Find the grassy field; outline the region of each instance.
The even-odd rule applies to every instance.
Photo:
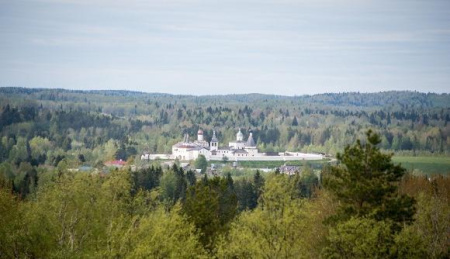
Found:
[[[429,174],[437,174],[450,175],[450,157],[428,157],[398,156],[394,156],[392,160],[396,163],[401,163],[401,165],[409,171],[413,171],[416,172],[421,171],[418,173]]]
[[[411,156],[394,156],[392,160],[396,163],[401,163],[402,166],[411,172],[422,174],[435,174],[450,175],[450,157],[440,157],[418,156],[415,157]],[[280,161],[240,161],[239,164],[240,167],[249,168],[275,168],[281,166],[285,164],[290,165],[303,166],[307,165],[314,169],[321,169],[323,165],[329,162],[331,160],[320,160],[318,161],[286,161],[288,162]],[[232,164],[232,162],[228,161],[227,164]],[[223,164],[220,162],[216,162],[216,164]]]

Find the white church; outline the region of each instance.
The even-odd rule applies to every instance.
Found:
[[[210,142],[208,143],[204,138],[203,132],[200,128],[197,135],[197,140],[191,142],[188,135],[186,133],[183,140],[172,146],[172,155],[154,155],[145,157],[141,157],[141,159],[161,158],[176,159],[183,161],[195,160],[200,155],[204,155],[207,160],[221,160],[226,159],[232,161],[281,161],[304,160],[318,160],[323,159],[323,155],[319,154],[310,154],[294,152],[283,152],[273,155],[274,154],[268,155],[264,153],[259,153],[251,132],[246,140],[244,140],[244,136],[240,129],[239,130],[236,135],[236,140],[229,143],[228,147],[220,147],[219,142],[214,131]]]

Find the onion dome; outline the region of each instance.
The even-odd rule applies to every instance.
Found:
[[[239,141],[243,141],[243,135],[240,128],[239,127],[239,131],[236,135],[236,140]]]

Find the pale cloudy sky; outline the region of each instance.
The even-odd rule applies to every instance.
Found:
[[[395,90],[415,90],[423,92],[450,92],[450,0],[223,0],[219,1],[193,0],[158,1],[146,0],[0,0],[0,86],[14,86],[83,89],[120,89],[181,94],[199,94],[260,93],[290,95],[353,91],[368,92]]]

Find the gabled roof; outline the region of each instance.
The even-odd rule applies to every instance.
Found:
[[[104,163],[107,166],[122,166],[126,165],[126,161],[120,160],[116,160],[112,161],[108,161]]]
[[[174,145],[174,146],[178,148],[184,148],[189,149],[198,147],[198,146],[193,144],[182,142],[180,142]]]

